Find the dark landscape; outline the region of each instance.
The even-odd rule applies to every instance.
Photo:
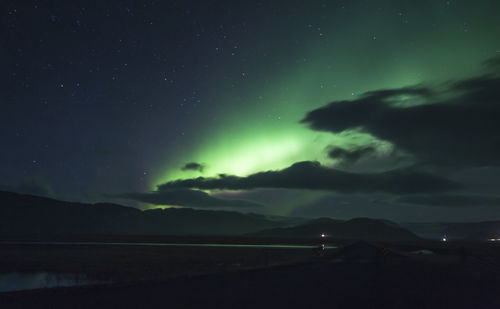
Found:
[[[0,0],[0,309],[11,308],[446,308],[500,309],[500,0],[306,0],[284,1],[207,0],[100,0]]]
[[[75,308],[148,307],[162,306],[167,298],[170,305],[177,308],[222,307],[254,308],[259,307],[285,307],[300,308],[328,304],[335,308],[354,308],[365,307],[388,308],[495,308],[500,305],[497,295],[499,291],[499,269],[500,247],[492,244],[450,243],[448,247],[437,243],[417,245],[402,244],[398,245],[357,243],[335,249],[327,249],[319,255],[310,249],[276,249],[272,250],[223,248],[173,248],[105,246],[96,248],[91,246],[7,245],[2,245],[1,265],[10,264],[9,272],[18,267],[19,272],[25,271],[32,272],[42,269],[55,272],[83,272],[96,279],[113,281],[102,284],[79,287],[66,287],[5,293],[0,293],[0,301],[5,308],[64,308],[70,306]],[[424,248],[432,250],[432,254],[407,251]],[[467,249],[465,254],[461,251],[464,245]]]
[[[21,278],[43,273],[53,277],[62,285],[71,277],[73,287],[56,287],[22,291],[0,291],[1,308],[64,308],[157,307],[167,299],[172,307],[198,308],[209,303],[211,307],[295,307],[319,306],[326,303],[339,308],[377,307],[392,308],[431,308],[442,307],[465,308],[493,308],[500,305],[496,295],[500,290],[500,245],[485,238],[481,241],[459,238],[445,242],[423,238],[387,220],[356,219],[348,220],[314,219],[300,225],[267,229],[274,224],[272,220],[252,215],[238,215],[247,225],[244,231],[228,226],[221,235],[209,231],[204,235],[193,227],[196,232],[188,236],[183,228],[175,234],[175,226],[168,226],[163,233],[152,234],[150,229],[141,230],[142,220],[161,220],[169,215],[169,211],[143,212],[116,205],[75,204],[46,198],[1,192],[2,234],[0,240],[0,289],[2,278],[14,273]],[[196,222],[209,228],[209,222],[235,214],[225,212],[185,210],[202,214]],[[134,224],[132,229],[126,223],[106,230],[107,223],[127,212],[135,214],[129,218]],[[73,233],[69,227],[74,215],[87,218],[86,223]],[[487,230],[494,223],[474,224],[476,231]],[[54,221],[40,220],[40,212]],[[183,211],[174,208],[172,217]],[[152,219],[146,216],[160,216]]]

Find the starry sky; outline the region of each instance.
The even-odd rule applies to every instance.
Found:
[[[111,201],[142,208],[173,206],[231,210],[285,216],[352,218],[361,216],[406,221],[454,221],[500,219],[500,123],[500,2],[495,0],[457,1],[450,0],[262,1],[1,1],[0,5],[0,64],[2,68],[0,87],[0,189],[80,201]]]

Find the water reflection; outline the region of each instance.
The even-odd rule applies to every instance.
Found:
[[[12,273],[0,274],[0,292],[5,292],[34,289],[57,287],[63,287],[87,285],[102,283],[107,283],[102,281],[90,280],[85,275],[79,274],[59,274],[46,272],[26,273],[18,273],[14,272]]]

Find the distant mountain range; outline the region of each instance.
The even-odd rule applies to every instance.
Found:
[[[271,228],[286,226],[286,222],[269,220],[265,216],[226,211],[199,210],[184,208],[156,209],[143,211],[136,208],[107,203],[91,204],[69,202],[35,196],[0,191],[0,236],[17,235],[79,235],[83,234],[120,235],[239,235]]]
[[[401,226],[412,231],[418,235],[425,238],[439,240],[445,237],[449,240],[460,240],[481,241],[485,241],[489,239],[500,239],[500,221],[484,221],[482,222],[434,223],[401,223]]]
[[[154,235],[231,236],[244,235],[254,237],[293,238],[318,238],[323,233],[334,239],[358,239],[379,241],[397,241],[414,240],[421,237],[439,240],[444,235],[451,239],[485,240],[489,238],[500,238],[500,222],[460,223],[427,223],[397,224],[392,221],[363,218],[358,218],[346,221],[323,218],[310,220],[303,218],[271,217],[254,214],[245,214],[237,212],[213,210],[200,210],[188,208],[180,208],[141,210],[136,208],[107,203],[90,204],[64,201],[48,198],[0,191],[0,237],[26,235],[66,235]]]
[[[292,227],[278,228],[261,231],[254,234],[255,236],[272,237],[303,238],[319,238],[322,234],[326,237],[334,239],[349,239],[356,240],[361,239],[371,241],[406,241],[417,240],[420,238],[413,233],[400,227],[395,223],[387,220],[383,220],[364,218],[357,218],[346,221],[335,220],[328,218],[320,218],[308,222],[304,224]]]
[[[226,211],[200,210],[185,208],[156,209],[143,211],[136,208],[107,203],[95,204],[76,203],[35,196],[0,191],[0,236],[33,235],[143,235],[191,235],[195,236],[220,235],[243,235],[255,237],[318,238],[321,233],[326,233],[335,238],[375,240],[409,240],[418,238],[414,234],[399,227],[394,223],[385,220],[357,219],[342,221],[330,219],[320,219],[310,220],[297,218],[275,217],[267,217],[260,215]]]

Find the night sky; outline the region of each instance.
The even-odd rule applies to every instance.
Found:
[[[500,2],[496,0],[456,1],[435,0],[297,1],[4,1],[0,2],[0,65],[2,69],[0,85],[0,189],[78,201],[110,201],[138,207],[178,206],[292,216],[349,218],[362,216],[405,221],[467,221],[500,219]]]

